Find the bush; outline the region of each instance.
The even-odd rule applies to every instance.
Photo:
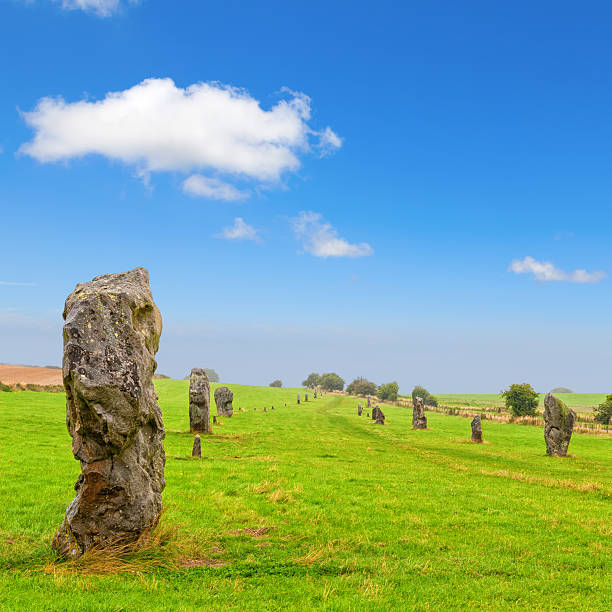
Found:
[[[323,373],[320,378],[320,385],[325,391],[343,390],[345,382],[340,376],[335,373]]]
[[[609,425],[611,421],[612,417],[612,394],[607,396],[605,401],[598,406],[595,410],[595,415],[594,419],[595,421],[604,425]]]
[[[321,376],[316,373],[312,373],[302,382],[302,386],[306,388],[315,388],[320,386],[321,380]]]
[[[398,396],[399,386],[397,382],[390,382],[379,387],[377,393],[378,397],[382,400],[392,401],[396,401]]]
[[[514,416],[535,416],[539,401],[539,395],[527,382],[520,384],[512,384],[509,389],[505,390],[501,394],[505,399],[507,409],[511,411]]]
[[[0,392],[10,392],[12,391],[11,387],[7,385],[0,382]]]
[[[278,379],[276,380],[275,380],[268,385],[271,387],[282,387],[282,381]]]
[[[363,377],[359,377],[355,379],[348,385],[346,389],[347,393],[354,395],[359,395],[363,396],[372,395],[376,395],[377,391],[377,385],[374,383],[369,381]]]
[[[437,407],[438,405],[437,399],[422,386],[415,386],[412,392],[412,400],[414,401],[416,397],[420,397],[423,401],[426,406],[430,406]]]

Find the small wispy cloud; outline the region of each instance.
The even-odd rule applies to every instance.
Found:
[[[358,243],[351,243],[338,235],[338,231],[329,223],[324,221],[321,214],[310,211],[303,211],[296,217],[290,220],[296,237],[300,240],[305,251],[315,256],[324,258],[333,257],[360,257],[372,255],[374,251],[370,245],[364,242]]]
[[[31,287],[38,286],[34,283],[26,282],[4,281],[0,280],[0,286],[14,286],[27,287]]]
[[[182,184],[182,188],[183,192],[194,196],[212,199],[230,201],[238,201],[243,200],[249,197],[250,193],[239,189],[214,177],[207,177],[198,174],[194,174],[187,178]]]
[[[532,274],[537,281],[548,282],[594,283],[606,278],[606,274],[602,271],[596,271],[590,273],[583,269],[577,269],[571,272],[565,272],[550,262],[542,262],[538,261],[532,257],[528,256],[521,260],[517,259],[512,261],[509,270],[517,274]]]
[[[248,224],[240,217],[235,217],[234,224],[223,229],[219,236],[220,237],[229,240],[248,240],[257,242],[261,242],[258,231],[252,226]]]
[[[554,234],[554,240],[558,241],[571,239],[575,236],[573,232],[565,231],[559,231]]]
[[[62,8],[69,10],[80,10],[93,13],[101,17],[109,17],[118,12],[122,4],[122,0],[61,0]],[[139,0],[127,0],[126,3],[135,4],[139,2]]]

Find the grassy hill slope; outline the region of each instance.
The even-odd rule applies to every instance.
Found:
[[[562,460],[546,457],[542,429],[483,422],[485,446],[469,443],[469,420],[428,412],[430,431],[411,431],[411,410],[386,407],[387,424],[383,428],[356,414],[355,399],[330,395],[297,407],[294,390],[234,386],[234,406],[246,409],[214,428],[214,435],[203,439],[203,460],[190,459],[193,438],[188,432],[187,381],[160,380],[156,382],[167,431],[163,529],[175,529],[174,552],[161,567],[142,559],[139,570],[109,575],[90,574],[55,563],[49,544],[75,491],[71,490],[80,468],[71,455],[62,395],[23,392],[0,395],[0,609],[174,610],[235,608],[240,610],[367,609],[560,609],[603,610],[611,598],[612,440],[575,434],[570,446],[571,457]]]

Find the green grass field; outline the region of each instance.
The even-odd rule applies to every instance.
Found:
[[[140,569],[109,575],[91,574],[54,562],[50,542],[72,497],[79,468],[71,453],[62,394],[21,392],[0,393],[0,610],[180,610],[203,609],[271,610],[467,610],[608,610],[612,595],[612,439],[574,434],[567,459],[546,457],[542,428],[482,422],[486,445],[470,444],[469,420],[430,412],[428,431],[411,431],[411,410],[387,406],[384,428],[356,415],[356,400],[330,395],[297,407],[294,390],[233,386],[236,412],[203,440],[203,460],[190,459],[192,439],[188,431],[187,381],[156,380],[167,431],[163,529],[175,529],[174,556],[163,566],[143,561]],[[207,566],[185,567],[185,559],[209,560]]]
[[[496,407],[506,405],[500,394],[442,394],[436,396],[440,404],[452,406]],[[607,395],[606,393],[564,393],[556,395],[567,405],[577,410],[590,412],[595,407],[604,401]],[[545,394],[540,394],[540,405],[542,408]]]

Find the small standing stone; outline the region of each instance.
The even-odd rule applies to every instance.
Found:
[[[194,440],[192,453],[192,457],[201,458],[201,442],[200,435],[196,433]]]
[[[297,397],[297,403],[299,406],[300,402],[300,395],[298,392]]]
[[[217,416],[215,415],[213,415],[213,424],[217,424]]]
[[[369,396],[367,398],[367,408],[371,408],[371,400]]]
[[[560,400],[550,393],[545,396],[544,404],[545,408],[544,413],[545,426],[544,431],[547,455],[562,457],[566,456],[568,447],[571,439],[574,424],[577,417],[576,413],[570,409]]]
[[[308,402],[308,394],[306,391],[304,401],[307,402]]]
[[[422,398],[416,396],[413,402],[413,429],[427,429],[427,419],[425,413],[424,403]]]
[[[220,387],[215,390],[214,396],[217,407],[217,412],[219,416],[231,417],[233,414],[233,408],[232,404],[233,400],[233,392],[227,387]]]
[[[369,418],[370,417],[370,413],[368,411],[367,413],[367,417]]]
[[[471,422],[472,434],[471,441],[477,443],[483,443],[482,435],[481,420],[481,415],[476,415]]]
[[[272,410],[274,410],[274,406],[272,404],[271,409]]]
[[[210,419],[209,415],[210,387],[208,378],[205,369],[195,368],[191,370],[189,390],[189,405],[190,431],[193,433],[199,432],[206,433],[210,433]]]
[[[317,399],[317,392],[315,389],[314,394],[314,399]]]
[[[358,405],[358,416],[362,416],[362,407],[360,403]]]
[[[263,412],[267,412],[267,410],[265,406],[263,409]]]

